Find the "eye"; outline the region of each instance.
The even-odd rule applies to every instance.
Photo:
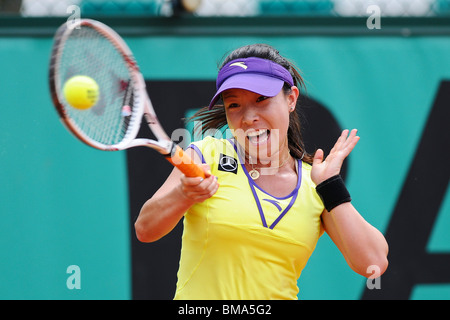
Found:
[[[231,103],[227,105],[227,108],[230,109],[239,107],[239,104],[235,103]]]
[[[268,99],[269,99],[269,97],[263,96],[259,96],[256,101],[256,102],[260,102],[265,100]]]

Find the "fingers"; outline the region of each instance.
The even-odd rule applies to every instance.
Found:
[[[356,135],[357,133],[357,129],[353,129],[350,133],[350,134],[345,140],[342,145],[342,150],[343,150],[345,155],[347,156],[353,149],[356,145],[360,138],[360,137]],[[348,131],[347,129],[347,133],[348,135]]]
[[[323,150],[319,149],[317,150],[313,160],[311,175],[313,182],[317,184],[335,175],[340,173],[341,167],[345,159],[353,149],[359,140],[356,129],[353,129],[350,133],[347,129],[343,131],[325,160]]]
[[[313,164],[314,165],[316,165],[322,163],[323,159],[324,153],[322,149],[318,149],[315,153],[314,155]]]
[[[356,136],[357,132],[357,128],[350,131],[350,135],[348,129],[344,129],[346,130],[343,130],[340,136],[336,142],[333,148],[331,149],[330,154],[341,152],[343,153],[344,157],[348,155],[353,149],[360,138],[359,136]]]
[[[339,151],[342,147],[345,142],[348,135],[349,130],[347,129],[346,129],[342,131],[341,134],[333,147],[330,152],[331,153]]]
[[[202,164],[202,167],[205,173],[205,176],[206,178],[212,175],[210,168],[211,167],[207,164]]]
[[[216,177],[212,175],[210,169],[208,165],[204,165],[204,167],[206,178],[196,177],[187,177],[183,175],[180,179],[181,183],[181,189],[186,197],[195,202],[201,202],[209,198],[215,194],[218,189],[219,185]]]
[[[183,175],[181,179],[182,179],[183,184],[186,186],[196,186],[200,184],[204,179],[204,178],[198,177],[191,177],[189,178]],[[211,167],[207,164],[201,164],[202,168],[205,174],[205,179],[206,178],[210,177],[212,174],[210,168]]]

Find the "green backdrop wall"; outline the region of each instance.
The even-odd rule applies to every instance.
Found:
[[[138,214],[129,211],[126,157],[125,153],[104,153],[82,145],[64,129],[53,109],[48,91],[47,70],[52,41],[51,37],[35,37],[0,37],[0,63],[1,67],[0,92],[2,110],[0,142],[0,299],[132,299],[130,242],[134,234],[129,225],[129,216]],[[218,65],[224,54],[241,45],[262,42],[273,45],[302,69],[310,97],[326,106],[343,128],[358,128],[361,140],[352,154],[347,174],[347,183],[355,204],[365,218],[382,232],[386,231],[413,159],[441,82],[450,79],[450,42],[448,36],[422,36],[412,37],[390,36],[245,36],[184,36],[170,35],[136,36],[126,38],[140,65],[145,78],[149,80],[214,80]],[[359,299],[366,288],[366,279],[353,273],[326,234],[321,239],[299,282],[301,299]],[[450,253],[450,197],[447,183],[425,251],[431,253]],[[450,299],[450,282],[415,284],[410,299]],[[66,271],[71,264],[80,267],[81,289],[69,289],[66,281],[72,275]],[[446,145],[435,145],[435,154],[429,154],[430,171],[435,160],[448,159],[448,140]],[[186,102],[186,110],[196,107]],[[449,105],[444,116],[449,120]],[[441,133],[448,136],[448,129]]]

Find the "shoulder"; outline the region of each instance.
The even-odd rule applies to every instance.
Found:
[[[221,153],[225,155],[234,153],[234,148],[230,141],[226,139],[219,139],[209,136],[208,136],[203,139],[192,143],[188,147],[194,149],[201,158],[203,163],[215,162],[215,159],[219,157]]]
[[[311,174],[312,166],[309,164],[303,161],[301,161],[302,177],[303,180],[305,180],[305,182],[309,184],[313,184],[315,188],[315,185],[311,178]]]
[[[322,201],[316,191],[316,184],[312,181],[311,177],[311,173],[312,167],[311,165],[302,161],[302,174],[301,187],[303,194],[304,195],[309,197],[311,201],[313,201],[317,207],[321,210],[318,211],[322,212],[324,208],[323,205]]]
[[[226,139],[218,139],[214,137],[210,136],[207,136],[201,140],[196,141],[191,143],[190,147],[191,146],[194,145],[201,149],[202,149],[206,147],[213,147],[217,146],[224,145],[228,142],[227,141]]]

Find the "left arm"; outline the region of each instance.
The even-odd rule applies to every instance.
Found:
[[[375,266],[377,271],[379,270],[379,275],[383,274],[387,268],[388,264],[387,256],[388,252],[388,246],[383,234],[366,221],[364,219],[353,206],[349,201],[336,207],[330,213],[325,209],[322,215],[322,220],[325,230],[335,244],[343,255],[351,269],[363,276],[368,277],[372,275],[371,266]]]
[[[383,235],[363,218],[350,202],[345,202],[335,207],[329,212],[325,209],[322,215],[322,220],[325,230],[341,252],[349,265],[355,272],[366,277],[373,275],[368,269],[371,266],[376,266],[380,276],[387,268],[388,263],[387,259],[388,247],[387,243]],[[325,160],[323,160],[323,151],[318,149],[314,158],[311,174],[312,179],[316,185],[340,173],[340,169],[344,160],[354,148],[359,139],[354,129],[348,136],[348,130],[344,130],[331,151]]]

